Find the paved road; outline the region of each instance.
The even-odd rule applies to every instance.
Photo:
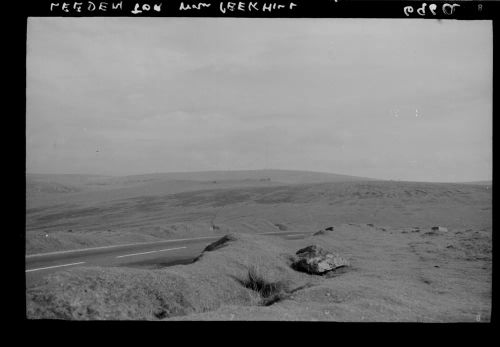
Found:
[[[26,283],[27,287],[35,285],[41,281],[47,273],[78,266],[124,266],[142,268],[158,268],[180,264],[190,263],[209,244],[222,236],[206,237],[184,239],[168,240],[151,243],[140,243],[124,245],[109,246],[31,255],[26,256]],[[265,233],[264,235],[275,235],[289,239],[301,238],[310,233],[286,232]]]

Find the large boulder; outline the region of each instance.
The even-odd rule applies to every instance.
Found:
[[[327,251],[316,245],[311,245],[302,249],[301,249],[296,252],[297,258],[292,264],[292,266],[295,270],[305,272],[311,274],[315,274],[322,275],[328,272],[342,267],[349,266],[349,262],[345,259],[337,254],[334,254]]]

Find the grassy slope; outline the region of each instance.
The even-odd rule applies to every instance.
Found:
[[[306,320],[361,321],[462,322],[489,321],[491,316],[491,230],[472,230],[454,229],[445,234],[428,234],[429,230],[423,229],[417,232],[412,229],[385,229],[360,225],[342,225],[326,236],[293,241],[296,249],[312,243],[316,243],[345,255],[351,261],[351,268],[344,273],[332,278],[318,277],[314,286],[301,290],[289,298],[270,307],[237,307],[233,305],[222,307],[215,311],[173,318],[183,320]]]
[[[27,174],[27,182],[43,182],[47,183],[52,182],[68,185],[91,186],[96,185],[102,187],[117,184],[128,184],[144,182],[161,181],[209,181],[218,180],[223,181],[234,180],[238,181],[245,180],[256,180],[264,178],[270,178],[271,180],[286,183],[307,183],[330,182],[344,181],[367,180],[367,178],[330,173],[290,170],[239,170],[229,171],[212,171],[157,173],[123,176],[78,175],[70,174]]]
[[[253,305],[258,304],[259,300],[258,294],[242,286],[238,280],[244,280],[250,267],[257,267],[261,275],[272,281],[283,280],[293,286],[303,282],[306,277],[290,269],[284,254],[286,250],[280,240],[270,243],[268,238],[239,235],[236,241],[232,241],[217,250],[205,253],[196,263],[189,265],[180,265],[158,270],[142,270],[138,269],[83,267],[59,272],[48,276],[46,283],[27,290],[28,318],[95,319],[156,319],[216,309],[224,304]]]
[[[124,242],[147,241],[168,238],[209,235],[211,222],[221,226],[222,230],[251,233],[277,231],[275,224],[285,224],[288,229],[311,231],[332,223],[372,223],[397,227],[443,225],[461,227],[489,227],[491,223],[491,188],[477,185],[420,183],[404,182],[361,181],[351,182],[234,187],[222,185],[215,188],[173,193],[164,193],[157,189],[157,195],[141,195],[142,190],[134,191],[134,195],[110,200],[99,201],[88,197],[82,201],[46,205],[27,209],[27,252],[32,253]]]
[[[265,319],[366,321],[472,321],[489,319],[491,304],[491,269],[492,199],[490,186],[462,184],[366,181],[285,185],[273,182],[248,182],[243,188],[240,182],[222,183],[200,182],[168,183],[160,181],[138,183],[134,181],[114,190],[87,192],[78,199],[73,198],[81,193],[61,193],[58,205],[53,198],[27,209],[27,251],[31,253],[96,245],[192,236],[208,234],[211,222],[221,226],[221,234],[231,231],[237,233],[238,241],[216,251],[207,253],[196,264],[159,270],[119,268],[77,268],[51,274],[46,284],[26,291],[29,317],[141,319]],[[314,277],[291,271],[286,255],[312,243],[317,243],[346,256],[353,265],[348,272],[332,278]],[[284,280],[292,287],[311,283],[312,287],[299,290],[290,297],[269,307],[258,306],[259,298],[239,282],[254,265],[270,280]],[[286,242],[275,238],[250,236],[256,232],[276,231],[280,229],[314,231],[333,224],[336,230],[326,236]],[[449,227],[449,233],[428,233],[434,224]]]
[[[252,186],[273,186],[281,184],[296,184],[357,181],[361,178],[351,176],[334,174],[302,171],[278,170],[255,170],[251,171],[218,171],[150,174],[126,176],[69,175],[27,174],[26,181],[27,208],[32,208],[54,204],[82,203],[86,201],[99,202],[141,196],[168,194],[205,189],[234,188]]]
[[[153,319],[210,320],[324,320],[347,321],[412,321],[447,322],[489,320],[491,304],[491,230],[466,230],[452,228],[448,233],[431,234],[428,229],[381,228],[376,226],[343,224],[323,236],[315,236],[304,240],[286,241],[269,236],[234,235],[236,241],[228,242],[221,248],[205,253],[196,263],[157,270],[147,270],[116,268],[76,268],[49,275],[46,284],[27,290],[28,318],[96,319]],[[289,258],[296,250],[313,243],[344,255],[352,264],[345,272],[330,277],[306,275],[291,270]],[[285,283],[288,289],[300,289],[270,306],[261,306],[259,295],[241,284],[252,267],[267,281]]]

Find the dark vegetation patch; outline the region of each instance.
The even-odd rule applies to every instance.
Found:
[[[180,207],[190,207],[207,205],[215,207],[221,207],[229,205],[248,201],[252,198],[252,194],[244,191],[233,189],[229,190],[217,191],[204,191],[188,192],[173,194],[172,197],[175,201],[173,206]]]
[[[282,190],[284,191],[276,192],[272,193],[262,197],[255,200],[256,203],[263,204],[267,204],[288,203],[297,202],[297,199],[295,198],[295,194],[293,191],[287,190]]]
[[[61,212],[53,213],[42,216],[36,218],[37,222],[42,223],[50,222],[62,219],[73,218],[83,217],[98,214],[103,212],[103,209],[96,207],[92,207],[90,208],[83,208],[77,209]]]
[[[162,209],[172,201],[175,199],[170,195],[166,195],[164,196],[147,196],[130,199],[134,201],[133,205],[130,205],[134,212],[150,212],[159,211]]]
[[[263,306],[269,306],[290,296],[291,292],[288,287],[286,283],[282,281],[271,282],[267,280],[257,271],[255,267],[251,267],[248,271],[247,278],[242,280],[237,279],[238,282],[246,288],[250,289],[258,294],[261,299],[259,304]]]
[[[194,311],[194,309],[185,298],[181,295],[176,295],[179,305],[171,305],[164,297],[160,292],[153,292],[157,302],[157,308],[153,310],[153,316],[158,319],[163,319],[168,317],[181,316],[187,315],[190,312]]]
[[[86,217],[97,216],[102,216],[102,215],[116,212],[120,212],[120,209],[126,206],[130,206],[130,203],[124,202],[120,202],[118,203],[108,204],[95,207],[80,207],[63,206],[64,210],[52,213],[47,213],[43,215],[39,216],[34,216],[30,217],[35,220],[37,224],[42,223],[50,223],[57,222],[64,219],[74,219]]]

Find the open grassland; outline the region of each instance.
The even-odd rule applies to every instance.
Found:
[[[49,275],[44,283],[27,290],[27,313],[29,318],[79,319],[210,320],[302,320],[463,322],[489,321],[491,305],[491,231],[454,229],[446,234],[433,234],[426,230],[394,228],[389,229],[364,225],[336,225],[334,231],[300,240],[286,241],[273,236],[232,234],[216,247],[205,251],[194,263],[154,269],[85,267],[70,269]],[[328,276],[315,276],[294,271],[290,265],[296,250],[311,244],[318,244],[332,251],[342,253],[352,263],[345,271],[335,272]]]
[[[132,241],[151,241],[167,238],[214,235],[229,231],[254,233],[276,231],[278,224],[284,224],[288,230],[312,231],[326,224],[345,223],[371,223],[396,227],[445,225],[450,227],[481,228],[491,227],[491,187],[482,185],[372,181],[271,185],[267,182],[253,182],[252,186],[226,187],[223,182],[204,189],[165,193],[158,189],[154,195],[150,186],[135,187],[134,196],[114,199],[94,199],[93,195],[102,196],[105,192],[88,192],[77,201],[72,194],[63,194],[59,199],[67,198],[67,202],[47,203],[32,207],[28,204],[26,215],[27,252],[32,253],[67,249]],[[217,230],[210,230],[211,225],[217,225]]]
[[[78,267],[52,273],[42,283],[27,289],[28,318],[91,319],[203,320],[302,320],[459,322],[489,321],[491,308],[492,208],[491,185],[374,181],[291,183],[254,179],[243,181],[182,181],[127,183],[119,188],[57,192],[35,192],[28,196],[26,242],[27,254],[103,245],[199,236],[230,236],[219,246],[205,251],[193,264],[144,268],[110,267]],[[290,264],[297,249],[314,244],[345,256],[351,265],[344,270],[327,276],[315,276],[294,271]],[[287,240],[256,234],[283,230],[312,232],[305,239]],[[333,229],[318,236],[311,234],[326,227]],[[445,226],[448,231],[432,231],[431,226]]]

